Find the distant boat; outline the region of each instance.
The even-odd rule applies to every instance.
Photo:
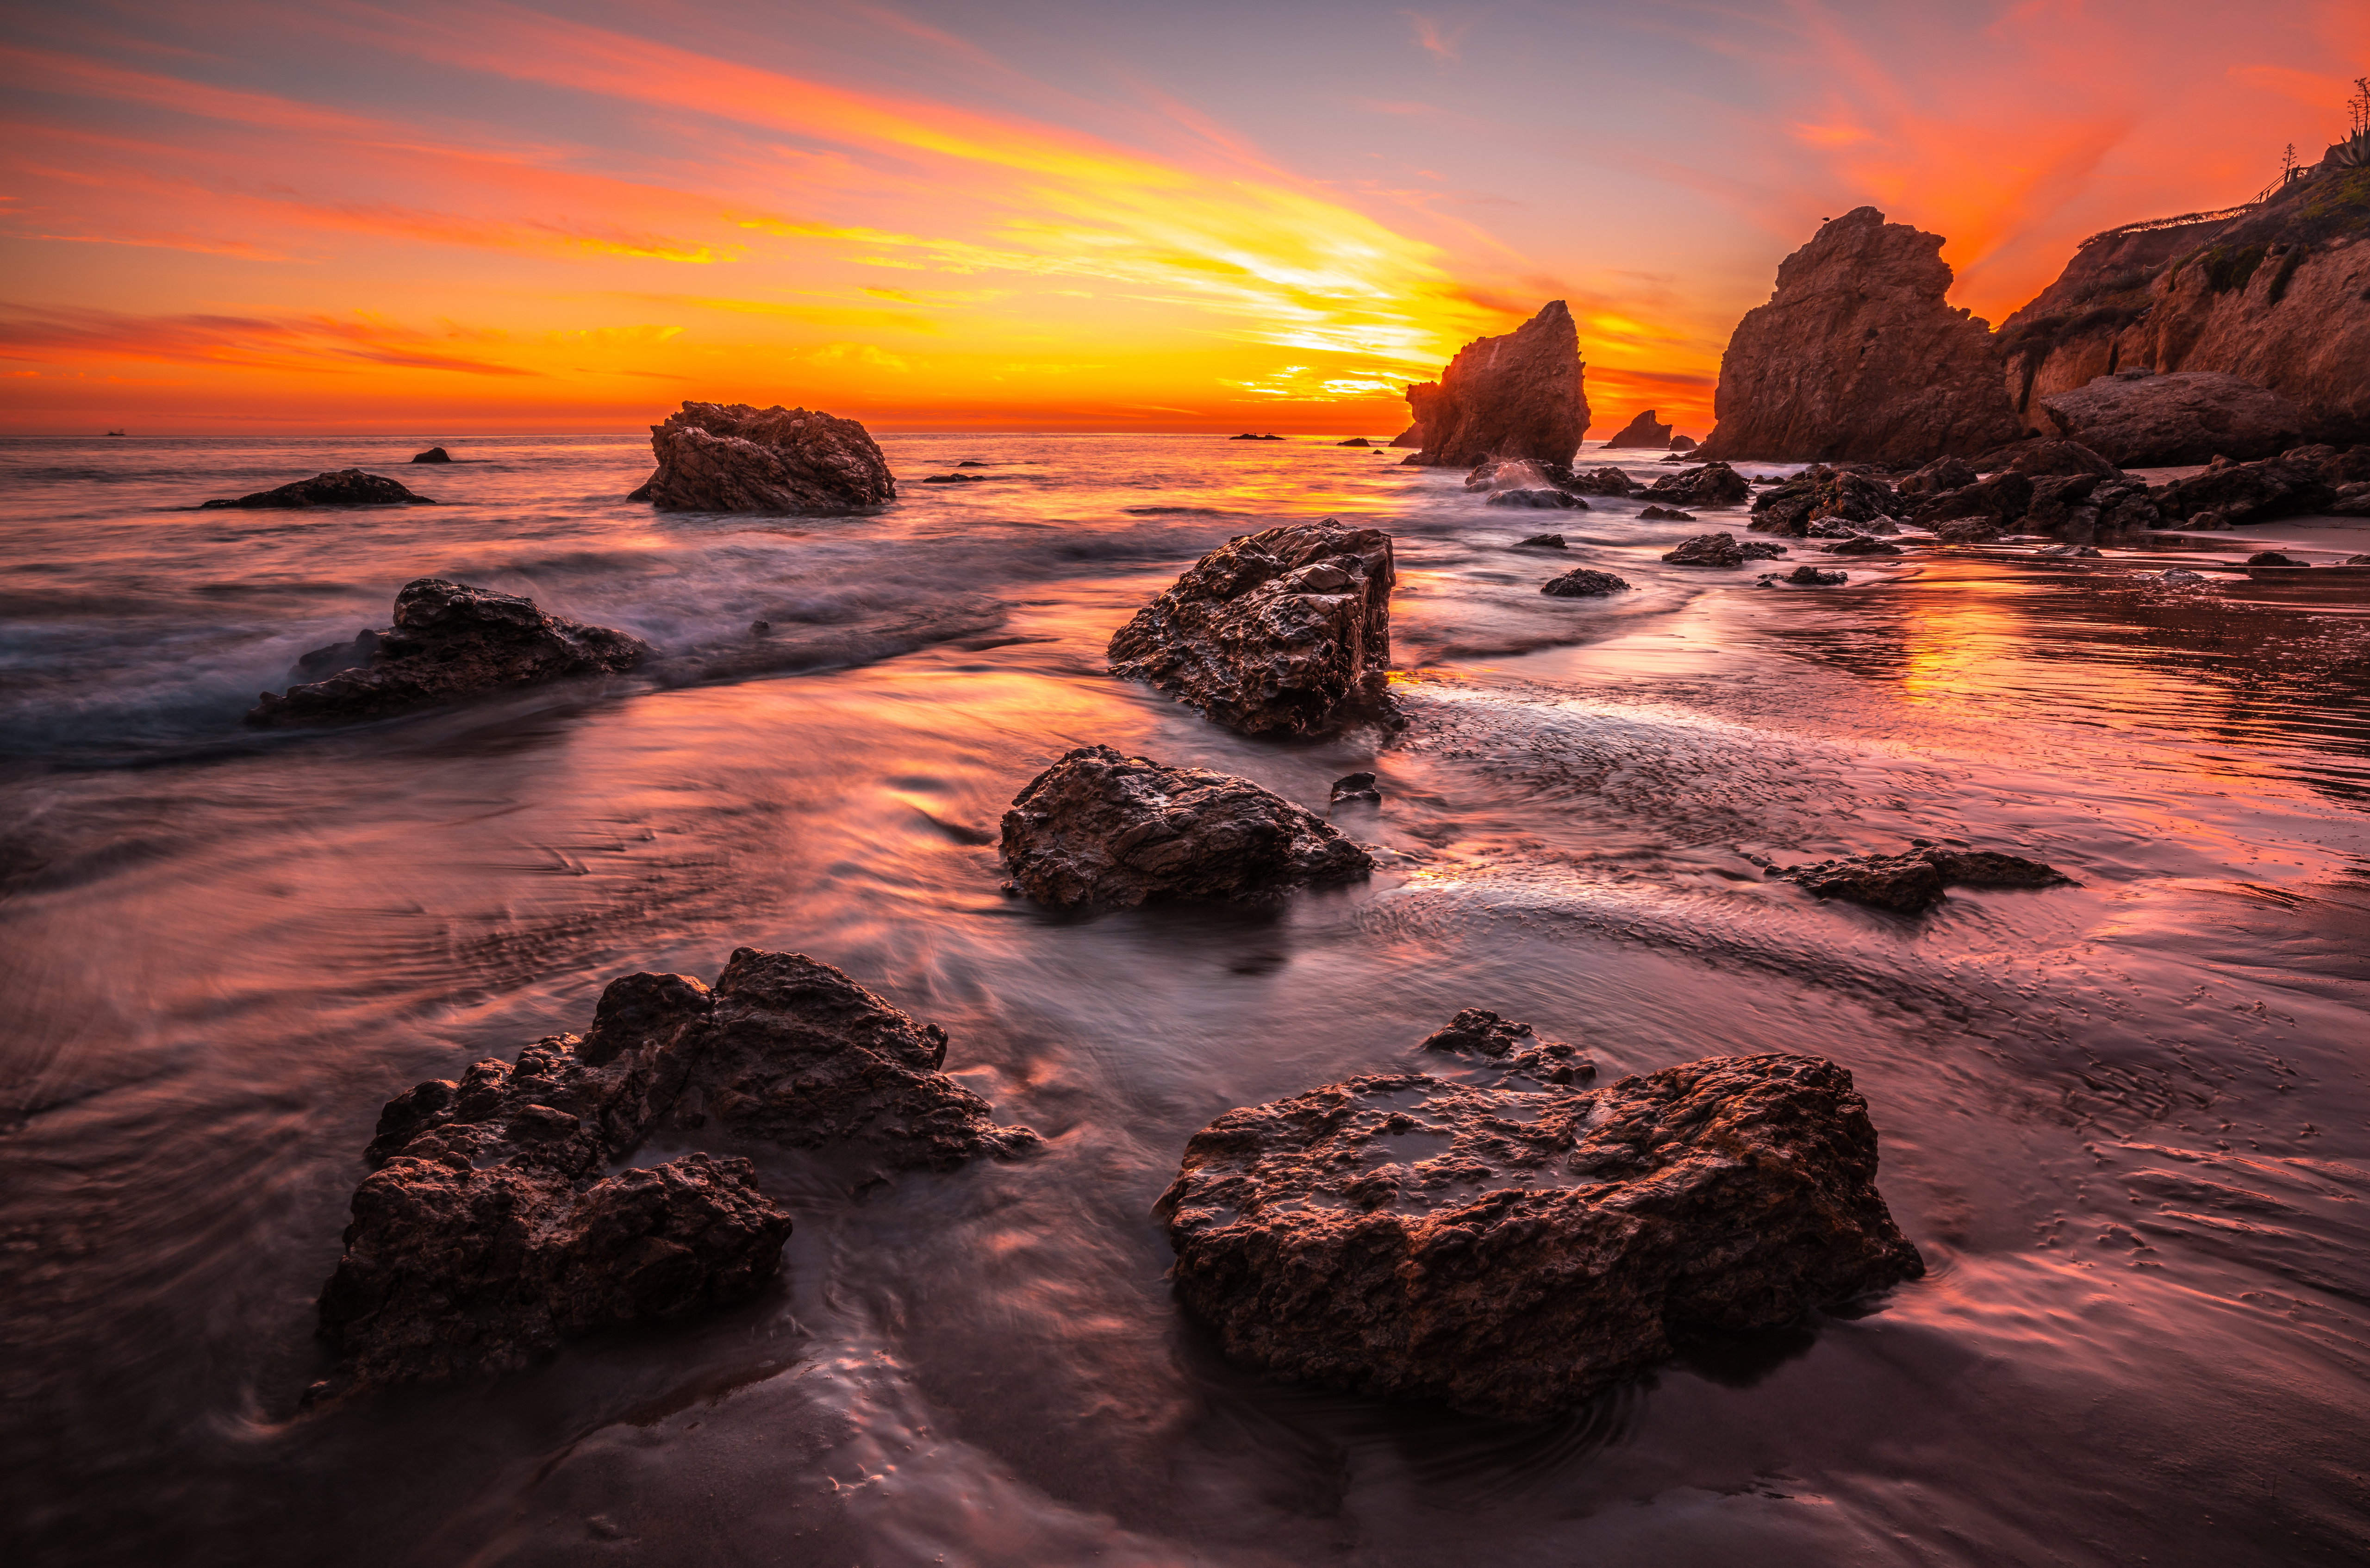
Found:
[[[107,430],[106,435],[112,437],[119,437],[125,436],[127,432],[123,429],[120,429]]]

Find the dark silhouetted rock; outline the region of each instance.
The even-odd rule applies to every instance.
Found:
[[[1638,516],[1643,521],[1697,521],[1695,515],[1683,510],[1654,505],[1649,505],[1641,509]]]
[[[1198,563],[1111,637],[1107,651],[1111,673],[1168,690],[1218,722],[1248,733],[1303,733],[1325,728],[1352,708],[1382,702],[1389,658],[1389,596],[1396,580],[1389,535],[1378,530],[1346,527],[1329,519],[1321,524],[1293,524],[1235,539]]]
[[[1789,554],[1789,547],[1766,541],[1747,539],[1737,542],[1739,552],[1746,560],[1777,558]]]
[[[1422,445],[1409,463],[1430,466],[1467,466],[1487,458],[1535,458],[1568,464],[1577,452],[1590,420],[1575,326],[1565,303],[1556,300],[1512,334],[1476,339],[1452,360],[1438,383],[1411,385],[1407,391]]]
[[[1844,584],[1847,579],[1847,574],[1839,570],[1824,570],[1804,563],[1787,575],[1782,580],[1800,586],[1833,586]]]
[[[1746,557],[1738,543],[1731,533],[1723,532],[1688,538],[1662,557],[1664,562],[1680,566],[1722,567],[1741,566]]]
[[[2049,476],[2114,478],[2122,476],[2117,466],[2090,448],[2075,441],[2043,440],[2023,444],[2008,464],[2008,470],[2037,480]]]
[[[2023,475],[2006,469],[1970,486],[1938,497],[1919,507],[1910,521],[1916,526],[1939,531],[1943,524],[1962,519],[1981,519],[2000,527],[2019,520],[2028,509],[2034,493],[2034,482]]]
[[[626,633],[551,617],[527,599],[431,578],[407,583],[396,599],[392,628],[360,632],[354,641],[305,654],[296,672],[322,677],[290,688],[283,697],[264,692],[245,722],[259,727],[288,727],[354,722],[563,677],[615,673],[633,669],[650,650]]]
[[[415,454],[408,461],[413,464],[448,464],[453,461],[447,450],[440,446],[435,446]]]
[[[1487,497],[1484,504],[1490,506],[1540,509],[1590,509],[1585,500],[1558,489],[1542,488],[1495,491]]]
[[[1864,536],[1855,536],[1825,547],[1825,553],[1832,555],[1862,556],[1876,555],[1894,556],[1903,554],[1899,548],[1880,539]]]
[[[964,484],[991,481],[994,476],[983,475],[949,474],[925,476],[920,482],[926,485]]]
[[[1646,498],[1682,507],[1702,507],[1737,504],[1747,500],[1751,493],[1749,482],[1725,463],[1714,462],[1660,478],[1643,491]]]
[[[838,512],[877,505],[895,498],[894,480],[880,450],[860,423],[815,411],[685,401],[680,411],[650,429],[658,469],[627,498],[649,501],[659,510],[797,514]]]
[[[1942,522],[1935,526],[1936,538],[1945,544],[1968,544],[1992,543],[2002,537],[2002,530],[1997,524],[1985,518],[1974,517]]]
[[[1977,483],[1978,474],[1966,462],[1955,457],[1943,457],[1930,462],[1898,482],[1893,487],[1901,497],[1930,497],[1957,490]]]
[[[1621,469],[1608,464],[1586,473],[1576,473],[1564,487],[1583,495],[1616,497],[1628,497],[1645,487]]]
[[[1351,439],[1336,443],[1338,446],[1364,449],[1373,447],[1375,443],[1369,441],[1366,438],[1359,437]]]
[[[1287,439],[1274,433],[1258,434],[1246,432],[1227,439],[1234,441],[1280,441]]]
[[[2246,524],[2319,512],[2336,498],[2337,486],[2324,472],[2329,455],[2343,459],[2333,448],[2307,448],[2254,463],[2217,462],[2203,473],[2171,482],[2152,497],[2164,515],[2200,527],[2208,514],[2217,514],[2223,525]]]
[[[268,509],[385,505],[434,505],[433,499],[418,496],[395,480],[352,468],[336,471],[233,499],[222,498],[205,500],[199,509]]]
[[[1360,772],[1346,775],[1333,782],[1329,793],[1330,801],[1335,804],[1354,803],[1380,804],[1382,795],[1377,786],[1377,776],[1370,772]]]
[[[2083,386],[2038,398],[2038,407],[2059,432],[2120,466],[2163,466],[2207,462],[2218,454],[2243,460],[2275,455],[2301,442],[2313,427],[2312,418],[2288,400],[2261,386],[2221,372],[2197,371],[2160,374],[2146,369],[2129,369],[2096,378]]]
[[[1559,597],[1597,597],[1629,589],[1631,586],[1615,574],[1586,568],[1574,568],[1548,581],[1539,589],[1542,594]]]
[[[1886,222],[1878,210],[1865,206],[1826,223],[1811,242],[1781,263],[1771,301],[1745,314],[1727,347],[1715,395],[1716,427],[1700,450],[1703,455],[1726,459],[1865,461],[1904,465],[1985,451],[2020,434],[1985,323],[1946,303],[1953,273],[1939,256],[1943,237]]]
[[[2308,564],[2295,559],[2278,551],[2262,551],[2249,556],[2245,564],[2249,566],[2282,566],[2286,567],[2301,566]]]
[[[1294,1379],[1377,1395],[1437,1399],[1466,1412],[1531,1421],[1582,1402],[1671,1355],[1673,1333],[1695,1325],[1736,1330],[1790,1321],[1813,1305],[1845,1301],[1922,1274],[1922,1264],[1877,1193],[1878,1137],[1846,1070],[1816,1057],[1711,1058],[1593,1090],[1482,1088],[1413,1072],[1370,1075],[1222,1116],[1190,1140],[1179,1176],[1156,1204],[1177,1254],[1175,1290],[1234,1359]]]
[[[1605,449],[1647,448],[1659,450],[1673,447],[1672,425],[1656,421],[1656,410],[1650,409],[1641,412],[1605,443]]]
[[[1840,898],[1897,912],[1916,913],[1940,900],[1946,886],[2030,887],[2072,885],[2072,879],[2042,863],[1994,852],[1958,851],[1922,844],[1895,854],[1867,854],[1801,865],[1769,868],[1768,875],[1791,880],[1821,898]]]
[[[1560,550],[1567,548],[1565,538],[1559,533],[1543,533],[1532,535],[1517,542],[1516,547],[1547,548]]]
[[[1002,818],[1000,853],[1017,889],[1041,903],[1064,908],[1084,905],[1131,907],[1154,899],[1270,902],[1298,887],[1332,885],[1363,877],[1372,870],[1373,857],[1315,814],[1247,780],[1203,769],[1168,767],[1098,745],[1070,750],[1021,791]]]
[[[1693,438],[1683,435],[1676,435],[1671,440],[1670,446],[1674,452],[1684,452],[1695,451],[1698,444]]]
[[[2322,510],[2327,515],[2343,517],[2370,517],[2370,482],[2359,482],[2338,487],[2332,499],[2323,505]]]

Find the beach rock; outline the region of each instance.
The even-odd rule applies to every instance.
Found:
[[[1939,531],[1941,525],[1958,520],[1981,518],[1999,527],[2016,521],[2025,514],[2034,495],[2034,482],[2023,475],[2006,469],[1968,486],[1941,495],[1919,507],[1910,521],[1916,526]]]
[[[2251,567],[2263,566],[2278,566],[2286,567],[2301,566],[2308,564],[2295,559],[2278,551],[2261,551],[2249,556],[2245,564]]]
[[[1683,435],[1676,435],[1671,440],[1670,446],[1674,452],[1684,452],[1695,451],[1698,444],[1693,438]]]
[[[1329,789],[1329,799],[1334,804],[1355,803],[1379,804],[1383,797],[1377,786],[1377,776],[1370,771],[1350,773],[1334,781]]]
[[[1893,488],[1902,497],[1929,497],[1956,490],[1975,484],[1979,478],[1974,469],[1959,458],[1946,457],[1934,460],[1899,481]]]
[[[2255,462],[2216,462],[2202,473],[2171,482],[2151,497],[2164,516],[2203,528],[2209,514],[2225,525],[2242,525],[2318,512],[2336,498],[2337,487],[2325,477],[2323,453],[2334,453],[2334,448],[2306,449]]]
[[[2050,476],[2111,478],[2121,477],[2121,470],[2091,448],[2075,441],[2041,440],[2022,445],[2007,464],[2008,470],[2036,480]]]
[[[1375,1395],[1441,1400],[1464,1412],[1536,1421],[1583,1401],[1670,1356],[1674,1333],[1695,1325],[1736,1330],[1792,1321],[1811,1306],[1847,1301],[1924,1272],[1877,1192],[1878,1137],[1845,1069],[1813,1057],[1712,1058],[1591,1090],[1481,1088],[1412,1071],[1363,1076],[1278,1102],[1228,1112],[1190,1140],[1178,1178],[1156,1204],[1177,1255],[1174,1287],[1184,1308],[1212,1326],[1231,1358],[1290,1379]]]
[[[2200,573],[2185,568],[2172,567],[2156,575],[2155,580],[2169,586],[2187,586],[2206,584],[2209,580]]]
[[[1864,536],[1855,536],[1825,547],[1825,553],[1837,555],[1869,556],[1873,555],[1897,556],[1903,553],[1898,547],[1879,539]]]
[[[1789,554],[1789,547],[1766,541],[1747,539],[1737,542],[1739,552],[1746,560],[1777,558]]]
[[[1512,334],[1478,338],[1457,353],[1436,383],[1411,384],[1407,391],[1423,446],[1409,462],[1421,466],[1468,465],[1489,457],[1536,458],[1569,464],[1590,422],[1575,325],[1564,302],[1555,300]]]
[[[1723,532],[1697,536],[1687,539],[1661,557],[1665,563],[1683,566],[1724,567],[1741,566],[1746,557],[1732,534]]]
[[[1357,437],[1335,443],[1341,447],[1365,449],[1373,447],[1375,443],[1369,441],[1366,438]]]
[[[2322,510],[2325,515],[2342,517],[2370,517],[2370,482],[2359,482],[2338,487],[2332,499],[2323,505]]]
[[[988,481],[994,476],[982,475],[948,474],[926,476],[921,482],[926,485],[965,484]]]
[[[1645,487],[1617,466],[1605,465],[1585,473],[1577,472],[1559,486],[1579,494],[1594,496],[1627,497]]]
[[[1943,237],[1887,222],[1876,208],[1863,207],[1824,224],[1812,241],[1781,263],[1771,301],[1745,314],[1727,347],[1715,395],[1716,426],[1699,454],[1726,460],[1864,461],[1903,465],[1984,451],[2021,434],[1985,322],[1946,303],[1952,270],[1939,258]]]
[[[1295,887],[1334,885],[1367,876],[1373,857],[1313,813],[1248,781],[1201,768],[1171,768],[1099,745],[1073,750],[1039,775],[1017,796],[1002,819],[1000,853],[1018,889],[1038,902],[1062,908],[1087,905],[1131,907],[1154,899],[1271,903]]]
[[[548,616],[527,599],[433,578],[418,578],[406,585],[396,598],[392,628],[363,631],[349,645],[336,645],[306,654],[294,672],[319,677],[277,696],[266,692],[245,718],[251,727],[289,727],[354,722],[559,678],[623,672],[636,667],[650,651],[648,646],[625,633]]]
[[[1816,526],[1823,521],[1847,525],[1850,532],[1891,531],[1891,517],[1906,507],[1885,484],[1855,472],[1818,464],[1754,496],[1749,531],[1788,537],[1827,536],[1835,530],[1822,531]]]
[[[327,506],[434,505],[433,499],[418,496],[395,480],[353,468],[317,475],[314,477],[236,498],[219,498],[203,501],[199,509],[281,509]]]
[[[1839,570],[1824,570],[1805,564],[1798,567],[1782,580],[1801,586],[1835,586],[1847,582],[1847,574]]]
[[[1768,868],[1768,875],[1791,880],[1821,898],[1835,898],[1902,913],[1920,912],[1941,899],[1946,886],[2026,887],[2072,885],[2072,879],[2043,863],[1994,852],[1958,851],[1919,843],[1908,851],[1892,854],[1870,853],[1802,865]]]
[[[1655,410],[1650,409],[1641,412],[1605,442],[1605,449],[1639,448],[1665,449],[1673,446],[1671,424],[1657,422]]]
[[[1638,514],[1641,521],[1697,521],[1695,515],[1682,510],[1650,504]]]
[[[1647,499],[1673,504],[1680,507],[1732,505],[1745,501],[1751,496],[1750,484],[1725,463],[1714,462],[1658,479],[1643,492]]]
[[[1938,524],[1934,531],[1938,540],[1944,544],[1968,544],[1992,543],[2002,537],[2000,526],[1986,519],[1978,517],[1957,520]]]
[[[1545,1084],[1566,1085],[1593,1080],[1598,1067],[1570,1044],[1538,1037],[1529,1024],[1506,1020],[1491,1010],[1467,1008],[1457,1013],[1449,1024],[1421,1042],[1418,1049],[1478,1059],[1512,1075],[1531,1077]]]
[[[415,454],[408,461],[413,464],[450,464],[453,460],[448,452],[441,446],[435,446]]]
[[[2074,558],[2099,558],[2101,554],[2098,549],[2087,545],[2071,543],[2063,543],[2037,550],[2034,554],[2038,557]]]
[[[2300,443],[2315,425],[2308,415],[2277,394],[2237,376],[2215,371],[2190,371],[2164,374],[2134,367],[2098,377],[2080,387],[2040,397],[2037,406],[2059,432],[2121,466],[2163,466],[2207,462],[2218,454],[2243,460],[2272,456]]]
[[[1615,574],[1586,568],[1574,568],[1548,581],[1539,589],[1542,594],[1559,597],[1597,597],[1628,589],[1631,586]]]
[[[1349,528],[1330,520],[1318,524],[1291,524],[1237,538],[1201,560],[1110,638],[1107,650],[1110,672],[1168,691],[1218,722],[1247,733],[1306,733],[1329,727],[1353,709],[1382,704],[1389,661],[1389,597],[1396,581],[1390,536],[1377,529]]]
[[[1585,500],[1558,488],[1499,490],[1488,496],[1484,504],[1494,507],[1507,507],[1537,509],[1590,509]]]
[[[2091,501],[2104,481],[2095,473],[2034,478],[2031,498],[2019,524],[2027,532],[2054,534],[2062,538],[2088,540],[2096,530],[2099,508]]]
[[[1516,547],[1548,548],[1561,550],[1567,548],[1565,538],[1559,533],[1543,533],[1532,535],[1517,542]]]
[[[894,499],[894,481],[881,452],[860,423],[806,409],[685,401],[680,410],[651,429],[651,444],[659,467],[628,498],[650,501],[658,511],[707,511],[792,514],[843,512]]]

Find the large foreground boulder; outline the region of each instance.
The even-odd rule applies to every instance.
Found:
[[[1812,1306],[1846,1301],[1922,1274],[1924,1265],[1877,1193],[1878,1136],[1846,1070],[1813,1056],[1714,1057],[1591,1090],[1482,1088],[1411,1071],[1367,1076],[1221,1116],[1189,1142],[1179,1176],[1156,1205],[1177,1254],[1176,1293],[1237,1361],[1295,1379],[1379,1395],[1439,1399],[1464,1412],[1538,1420],[1589,1398],[1673,1354],[1674,1334],[1694,1326],[1736,1331],[1792,1321]]]
[[[1974,454],[2018,437],[2023,429],[2008,401],[1985,322],[1946,303],[1952,270],[1939,257],[1943,236],[1889,223],[1874,207],[1862,207],[1825,224],[1812,240],[1781,263],[1771,301],[1746,313],[1728,344],[1715,396],[1716,427],[1698,452],[1710,458],[1922,464],[1938,456]]]
[[[1163,688],[1220,723],[1248,733],[1306,733],[1329,727],[1352,709],[1383,703],[1389,659],[1389,597],[1396,581],[1390,536],[1379,530],[1348,527],[1329,519],[1321,523],[1287,525],[1236,539],[1202,559],[1111,637],[1107,649],[1110,673]]]
[[[650,431],[657,469],[628,498],[650,501],[659,511],[708,511],[791,514],[842,512],[894,499],[894,481],[879,448],[859,422],[805,409],[688,402]]]
[[[1555,300],[1512,334],[1478,338],[1456,354],[1436,383],[1416,383],[1407,390],[1421,449],[1405,462],[1425,466],[1468,466],[1488,458],[1534,458],[1569,464],[1591,422],[1575,325],[1564,302]]]
[[[293,673],[316,677],[279,696],[265,692],[245,720],[259,727],[295,727],[355,722],[564,677],[616,673],[632,669],[650,652],[647,645],[621,631],[564,620],[544,612],[529,599],[431,578],[408,583],[396,597],[392,627],[362,630],[351,643],[331,645],[303,656]]]
[[[201,503],[200,509],[267,509],[393,505],[419,506],[437,504],[431,498],[419,496],[393,479],[352,468],[322,474],[269,490],[234,498],[210,499]]]
[[[1672,447],[1672,425],[1657,421],[1655,409],[1643,410],[1605,443],[1606,449],[1639,448],[1661,450]]]
[[[1041,903],[1064,908],[1085,905],[1132,907],[1152,899],[1271,902],[1297,887],[1332,885],[1365,876],[1374,866],[1371,855],[1314,813],[1247,780],[1200,768],[1172,768],[1101,745],[1073,750],[1031,781],[1014,800],[1002,819],[1000,853],[1017,889]]]
[[[2122,467],[2203,464],[2219,455],[2245,461],[2274,455],[2299,444],[2313,423],[2302,410],[2269,389],[2220,372],[2188,372],[2161,374],[2135,367],[2096,378],[2083,386],[2041,397],[2037,406],[2061,433]]]

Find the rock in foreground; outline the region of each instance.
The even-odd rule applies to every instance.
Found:
[[[2043,863],[1995,852],[1955,851],[1921,844],[1909,851],[1893,854],[1867,854],[1796,866],[1770,868],[1768,875],[1791,880],[1819,897],[1838,898],[1903,913],[1918,913],[1941,899],[1946,886],[2033,887],[2072,885],[2074,880]]]
[[[210,499],[201,503],[200,509],[296,509],[325,506],[434,505],[434,500],[415,494],[395,480],[352,468],[323,474],[272,489],[238,498]]]
[[[1329,519],[1324,523],[1287,525],[1237,538],[1201,560],[1110,638],[1107,651],[1110,673],[1159,686],[1223,724],[1248,733],[1305,733],[1328,727],[1352,707],[1383,701],[1389,659],[1389,595],[1396,582],[1390,537],[1380,530],[1347,527]]]
[[[895,498],[894,482],[881,452],[860,423],[806,409],[685,402],[679,411],[650,429],[657,469],[628,498],[650,501],[657,510],[793,514],[839,512],[880,504]]]
[[[2312,424],[2307,415],[2274,392],[2218,371],[2162,373],[2134,368],[2095,378],[2086,385],[2040,398],[2039,407],[2064,435],[2123,467],[2186,464],[2209,462],[2217,455],[2243,461],[2272,456],[2298,444]]]
[[[1540,589],[1541,594],[1559,597],[1599,597],[1629,589],[1632,586],[1615,574],[1586,568],[1574,568],[1545,583]]]
[[[1172,768],[1098,745],[1071,750],[1022,789],[1002,818],[1000,853],[1018,889],[1041,903],[1064,908],[1085,905],[1132,907],[1152,899],[1271,902],[1297,887],[1338,884],[1365,876],[1373,868],[1372,855],[1313,813],[1248,781],[1202,768]]]
[[[1407,388],[1421,449],[1406,462],[1427,466],[1470,465],[1489,458],[1531,458],[1568,464],[1578,450],[1590,420],[1575,325],[1564,302],[1555,300],[1512,334],[1478,338],[1457,352],[1438,381]]]
[[[264,692],[245,721],[264,727],[293,727],[355,722],[564,677],[615,673],[633,669],[650,649],[626,633],[557,618],[541,612],[530,599],[424,578],[407,584],[396,598],[392,628],[362,631],[351,644],[330,646],[303,656],[296,672],[323,678],[291,687],[282,697]]]
[[[1923,1264],[1877,1193],[1878,1136],[1846,1070],[1815,1057],[1774,1055],[1705,1059],[1589,1091],[1481,1089],[1412,1072],[1369,1076],[1223,1116],[1189,1142],[1179,1175],[1156,1204],[1177,1254],[1176,1292],[1237,1360],[1292,1379],[1377,1395],[1441,1399],[1461,1411],[1536,1420],[1583,1401],[1670,1356],[1673,1332],[1695,1325],[1735,1331],[1792,1321],[1810,1307],[1847,1300],[1923,1274]]]
[[[1691,537],[1662,555],[1662,560],[1669,564],[1695,567],[1727,567],[1741,566],[1746,557],[1742,547],[1731,533],[1723,532]]]

